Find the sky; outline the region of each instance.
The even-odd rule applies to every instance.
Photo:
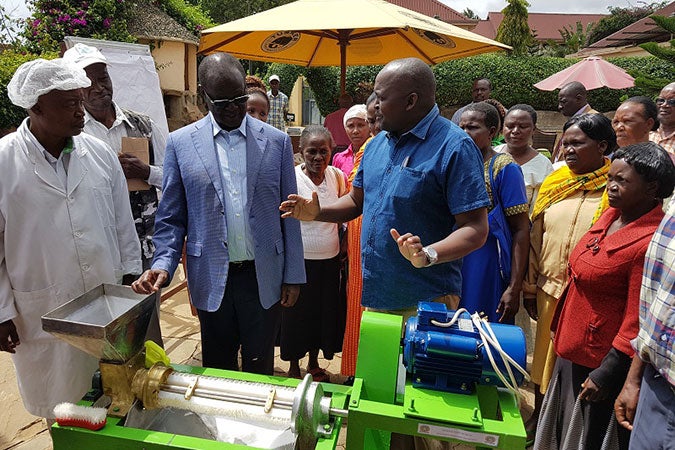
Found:
[[[574,13],[595,13],[608,14],[607,6],[629,7],[634,6],[638,3],[637,0],[630,1],[624,0],[528,0],[531,6],[527,9],[531,12],[551,12]],[[501,11],[507,4],[505,0],[484,0],[480,1],[472,0],[439,0],[461,13],[467,7],[474,11],[480,18],[485,19],[488,12],[495,11]],[[13,17],[27,17],[29,14],[25,0],[2,0],[5,11]]]
[[[569,13],[588,13],[609,14],[607,6],[620,7],[632,7],[637,5],[638,1],[618,0],[527,0],[530,5],[528,12]],[[460,13],[461,13],[468,7],[482,19],[486,18],[488,12],[497,12],[502,10],[508,3],[504,0],[485,0],[481,1],[471,0],[439,0]]]

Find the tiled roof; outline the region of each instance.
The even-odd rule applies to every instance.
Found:
[[[591,22],[596,23],[607,15],[601,14],[574,14],[552,13],[528,13],[528,23],[530,28],[536,35],[537,40],[542,41],[552,40],[560,43],[562,40],[559,30],[564,28],[576,30],[576,24],[579,20],[586,29],[587,24]],[[503,19],[503,14],[500,12],[489,12],[487,19],[479,21],[477,25],[472,31],[480,35],[493,39],[496,37],[498,27]]]
[[[427,16],[434,17],[447,23],[454,24],[464,24],[466,25],[475,23],[476,21],[470,19],[446,5],[436,0],[385,0],[391,3],[418,12]]]
[[[145,38],[153,40],[170,40],[198,44],[199,39],[166,13],[166,12],[144,0],[137,0],[135,11],[127,25],[129,33],[136,37]]]
[[[665,42],[671,38],[670,34],[665,30],[661,28],[649,17],[646,17],[596,42],[589,46],[591,48],[602,48],[635,45],[651,41],[660,42]],[[655,15],[670,17],[675,15],[675,2],[673,2],[663,8],[654,12]]]

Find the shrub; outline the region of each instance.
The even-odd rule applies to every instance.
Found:
[[[522,56],[518,57],[508,56],[502,53],[493,53],[444,62],[432,67],[437,81],[437,102],[440,107],[460,106],[471,102],[471,85],[476,78],[487,77],[491,80],[493,87],[492,96],[508,107],[518,103],[528,103],[536,109],[553,111],[557,110],[557,91],[548,92],[536,89],[533,85],[555,73],[564,69],[579,61],[578,59]],[[295,79],[289,77],[304,74],[314,94],[318,106],[323,116],[337,109],[336,99],[339,95],[339,67],[308,68],[275,64],[268,74],[277,73],[284,79]],[[628,71],[639,69],[644,73],[657,77],[670,80],[675,79],[675,68],[666,62],[652,56],[633,58],[608,58],[609,61]],[[625,96],[650,95],[644,88],[636,87],[623,90],[597,89],[589,92],[589,102],[596,109],[603,112],[615,110]],[[367,83],[373,83],[381,66],[355,67],[347,68],[346,91],[354,97],[362,96],[360,92]],[[289,74],[282,76],[282,72],[287,70]]]
[[[32,0],[30,4],[33,14],[26,22],[24,33],[27,43],[28,50],[36,54],[46,51],[58,51],[60,43],[65,36],[76,36],[125,42],[135,42],[134,38],[128,33],[126,22],[134,5],[128,0]]]
[[[37,54],[21,53],[9,50],[0,53],[0,91],[2,94],[0,97],[0,130],[6,129],[19,126],[22,121],[27,115],[25,110],[12,104],[7,95],[7,86],[17,68],[22,64],[26,62],[38,58]],[[52,59],[57,56],[54,52],[38,56],[46,59]]]

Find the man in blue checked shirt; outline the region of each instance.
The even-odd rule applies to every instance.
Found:
[[[640,326],[638,335],[632,342],[636,352],[623,388],[614,405],[616,417],[621,425],[632,431],[630,442],[630,449],[672,449],[675,442],[675,355],[673,349],[675,314],[675,242],[672,238],[675,234],[675,201],[671,200],[667,209],[666,214],[650,243],[646,256],[642,282],[639,314]]]

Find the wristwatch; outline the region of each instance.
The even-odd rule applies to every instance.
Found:
[[[438,262],[438,254],[434,248],[430,246],[427,246],[422,248],[427,260],[427,265],[424,267],[428,267]]]

